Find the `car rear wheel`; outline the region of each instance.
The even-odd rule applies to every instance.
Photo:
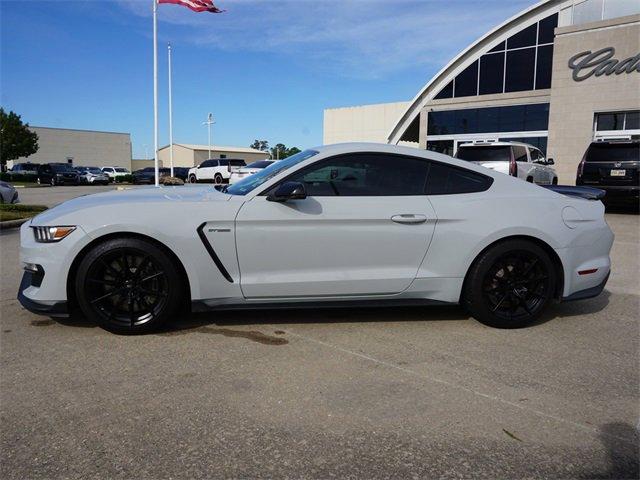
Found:
[[[56,186],[57,183],[55,177],[51,177],[50,181],[50,185],[52,186]]]
[[[195,184],[197,181],[195,174],[191,174],[189,177],[189,183],[191,183]]]
[[[152,242],[136,238],[115,238],[98,245],[88,252],[80,263],[76,277],[75,288],[76,297],[80,308],[88,318],[96,320],[103,328],[116,333],[132,334],[153,331],[163,324],[179,307],[183,295],[182,282],[176,266],[169,256]]]
[[[222,184],[223,180],[223,178],[221,174],[220,173],[216,173],[214,177],[214,183],[220,185],[218,184]]]
[[[475,319],[484,324],[498,328],[521,328],[529,325],[537,320],[553,297],[557,281],[554,266],[550,257],[543,249],[534,243],[526,240],[507,240],[493,246],[481,254],[471,267],[463,288],[463,304]]]
[[[527,177],[526,180],[527,182],[532,183],[533,183],[533,177]]]
[[[552,180],[552,185],[557,185],[558,183],[558,178],[556,177],[555,176]]]

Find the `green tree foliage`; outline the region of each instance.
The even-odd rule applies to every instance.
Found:
[[[275,145],[277,146],[271,148],[270,151],[272,159],[279,159],[281,160],[288,157],[300,152],[301,150],[296,147],[287,148],[285,144],[279,143]]]
[[[267,140],[260,140],[256,139],[250,146],[250,148],[256,149],[262,151],[268,151],[269,149],[269,144]]]
[[[28,124],[23,123],[20,116],[11,111],[7,114],[4,109],[0,106],[0,170],[5,172],[7,161],[13,160],[31,155],[37,152],[38,148],[38,135],[30,130]]]

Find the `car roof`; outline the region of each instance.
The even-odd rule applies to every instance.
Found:
[[[459,143],[458,148],[464,147],[467,148],[471,146],[477,147],[500,146],[524,146],[534,148],[539,148],[527,143],[522,142],[508,141],[503,141],[487,142],[483,141],[481,142],[475,142]]]

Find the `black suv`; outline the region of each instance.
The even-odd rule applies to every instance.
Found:
[[[79,185],[79,177],[77,172],[71,165],[63,163],[49,163],[47,164],[43,164],[38,167],[37,178],[37,183],[41,184],[48,183],[53,186],[60,185]]]
[[[593,186],[606,191],[604,202],[609,204],[614,203],[633,203],[637,205],[640,198],[640,178],[639,174],[640,158],[640,140],[634,140],[622,141],[612,140],[610,141],[600,141],[591,143],[578,167],[576,185]]]

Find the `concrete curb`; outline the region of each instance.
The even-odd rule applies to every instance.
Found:
[[[0,222],[0,230],[2,230],[20,227],[22,224],[32,219],[31,218],[31,217],[27,218],[19,219],[15,220],[11,220]]]

